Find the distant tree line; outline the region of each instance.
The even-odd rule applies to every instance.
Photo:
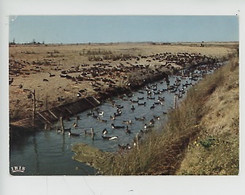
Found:
[[[27,45],[34,45],[32,44],[37,45],[43,45],[46,43],[44,41],[40,42],[37,42],[34,38],[31,42],[23,43],[16,43],[15,39],[14,37],[12,42],[9,42],[9,45],[14,45],[18,44]]]

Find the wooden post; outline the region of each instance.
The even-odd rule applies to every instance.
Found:
[[[178,108],[177,107],[177,95],[174,95],[174,109]]]
[[[64,126],[63,119],[64,118],[60,117],[60,121],[61,129],[62,134],[64,134]]]
[[[135,139],[136,137],[136,145],[138,151],[139,149],[139,133],[137,133]]]
[[[95,129],[91,128],[91,134],[92,140],[94,140],[95,132],[94,134],[94,130]]]
[[[76,125],[78,125],[78,117],[77,115],[75,121]]]
[[[32,94],[33,100],[33,108],[32,121],[32,125],[35,126],[35,121],[36,107],[36,101],[35,92],[35,88]]]

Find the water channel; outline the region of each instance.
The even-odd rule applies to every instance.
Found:
[[[170,86],[173,86],[179,79],[179,86],[176,87],[177,91],[171,90],[166,91],[167,87],[166,81],[164,80],[149,84],[148,86],[134,92],[129,96],[125,95],[108,100],[94,110],[88,110],[82,113],[78,114],[79,119],[77,121],[75,116],[64,122],[65,128],[71,128],[72,133],[77,133],[82,135],[74,137],[68,135],[67,131],[64,136],[54,129],[48,131],[43,130],[24,137],[16,142],[11,144],[10,152],[10,173],[14,175],[94,175],[98,172],[93,168],[85,164],[73,160],[72,157],[75,154],[70,150],[74,144],[81,143],[85,143],[98,148],[104,151],[114,152],[118,150],[118,144],[123,145],[132,144],[135,135],[144,129],[145,124],[149,125],[150,120],[154,120],[154,127],[162,126],[166,120],[168,110],[173,108],[174,104],[174,97],[177,92],[183,96],[180,100],[184,98],[188,89],[192,86],[185,83],[191,84],[195,84],[200,78],[191,81],[189,77],[184,78],[179,76],[169,76]],[[21,166],[25,167],[25,173],[11,173],[11,166]],[[107,140],[102,138],[102,130],[106,128],[108,132],[105,136],[118,136],[118,139],[112,140]],[[95,133],[94,139],[84,133],[85,131],[89,132],[92,127]],[[116,126],[125,126],[121,129],[112,129],[112,123]],[[110,119],[115,113],[120,115],[115,117],[115,120]],[[126,125],[131,132],[130,134],[125,132]],[[132,124],[124,124],[131,119]],[[145,117],[143,121],[135,119]],[[151,95],[147,94],[147,90],[151,91]],[[133,104],[136,110],[131,110]],[[77,122],[77,127],[74,127],[74,122]],[[53,126],[60,126],[58,123]],[[180,91],[183,87],[184,92]],[[137,105],[145,103],[144,105]],[[211,73],[212,71],[207,72]]]

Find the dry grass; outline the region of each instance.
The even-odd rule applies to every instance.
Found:
[[[200,122],[200,125],[203,129],[198,136],[189,146],[185,157],[177,174],[212,175],[237,175],[239,171],[239,86],[238,82],[239,70],[237,57],[231,60],[230,64],[221,69],[215,76],[216,82],[220,82],[207,101],[204,106],[206,113]],[[223,75],[224,80],[219,81],[220,75]]]

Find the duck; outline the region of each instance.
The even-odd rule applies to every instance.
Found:
[[[75,128],[79,126],[78,125],[75,121],[73,124],[74,129]]]
[[[160,105],[161,103],[159,100],[158,102],[154,102],[155,105]]]
[[[142,91],[138,91],[138,93],[143,94],[145,93]]]
[[[82,134],[76,133],[72,133],[70,129],[68,132],[69,137],[70,136],[77,137],[81,135]]]
[[[138,103],[138,100],[135,100],[131,99],[129,100],[133,103]]]
[[[146,120],[145,119],[145,117],[135,117],[135,120],[142,121]]]
[[[154,127],[154,123],[151,123],[147,126],[148,128],[149,129]]]
[[[97,113],[101,116],[103,116],[104,115],[104,111],[100,111]]]
[[[92,116],[93,118],[97,119],[98,118],[98,114],[97,116],[93,111]]]
[[[124,108],[124,106],[120,105],[116,105],[117,108],[120,109]]]
[[[114,130],[115,129],[125,128],[125,126],[115,126],[112,122],[111,126]]]
[[[154,103],[150,108],[150,109],[154,109],[155,107]]]
[[[106,129],[102,130],[102,134],[104,135],[108,133],[108,130],[105,128]]]
[[[165,101],[165,97],[160,97],[159,95],[158,100],[159,102],[164,101]]]
[[[97,119],[100,123],[101,122],[107,123],[107,120],[102,119],[98,117]]]
[[[106,140],[113,140],[118,139],[118,136],[106,136],[102,135],[102,138]]]
[[[157,120],[160,120],[160,116],[153,115],[153,118]]]
[[[124,124],[128,124],[129,125],[133,124],[132,120],[127,120],[129,121],[123,121]]]
[[[125,130],[126,133],[129,134],[131,133],[131,130],[129,130],[128,125]]]
[[[114,116],[110,116],[111,121],[112,120],[115,120],[117,118]]]
[[[151,119],[149,123],[151,125],[155,123],[154,119]]]
[[[155,97],[147,97],[147,99],[155,100]]]
[[[160,95],[161,93],[161,91],[159,90],[155,92],[154,91],[154,95]]]
[[[147,91],[147,95],[152,95],[152,92],[151,91]]]
[[[138,100],[144,100],[144,97],[138,97]]]
[[[136,110],[135,109],[134,105],[132,105],[131,108],[132,111]]]
[[[62,133],[62,130],[60,128],[56,128],[57,133]],[[71,128],[68,128],[64,129],[64,132],[68,132],[71,131]]]
[[[81,97],[82,95],[79,91],[77,94],[77,97]]]
[[[138,104],[139,106],[144,105],[145,107],[146,103],[147,102],[139,103],[138,101]]]
[[[122,112],[116,112],[118,113],[114,113],[114,117],[121,116]]]
[[[88,114],[87,112],[87,116],[92,116],[93,112],[91,110]]]

